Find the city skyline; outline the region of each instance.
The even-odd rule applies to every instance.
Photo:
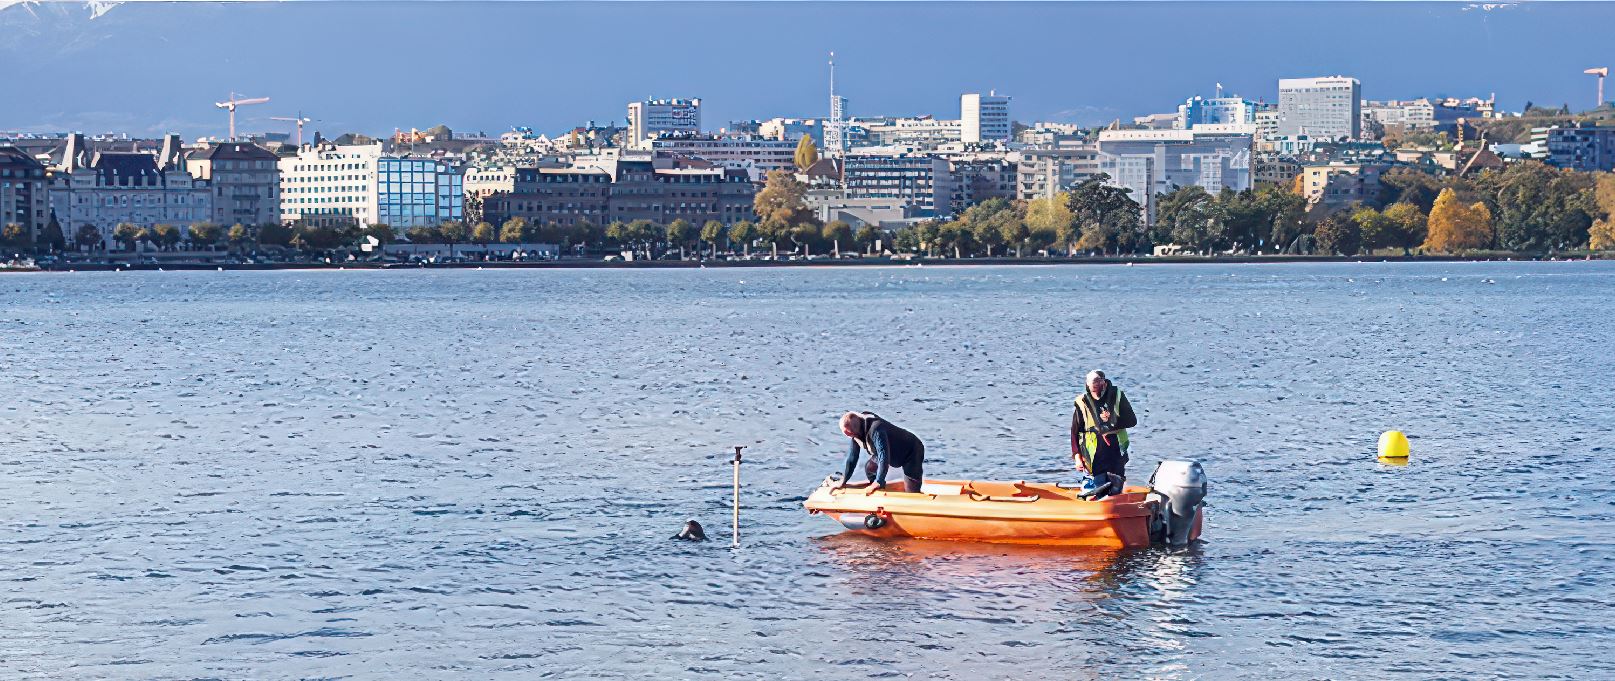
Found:
[[[713,131],[736,119],[825,116],[828,106],[827,52],[837,53],[837,88],[854,116],[929,114],[956,119],[960,93],[996,91],[1013,96],[1012,119],[1095,124],[1173,109],[1188,96],[1211,95],[1217,82],[1229,93],[1275,102],[1278,79],[1345,74],[1360,79],[1364,99],[1497,95],[1500,108],[1517,111],[1528,102],[1590,109],[1595,84],[1581,70],[1608,62],[1597,28],[1615,23],[1615,6],[1584,3],[1513,5],[1490,9],[1459,3],[523,3],[304,2],[300,3],[139,3],[93,8],[82,3],[13,4],[0,10],[0,55],[12,66],[13,92],[39,93],[0,101],[0,130],[223,136],[227,113],[212,106],[232,92],[273,101],[239,111],[238,126],[245,132],[292,132],[278,117],[309,114],[308,132],[376,134],[443,123],[459,131],[500,132],[520,125],[552,134],[587,122],[622,124],[627,103],[647,97],[700,97],[704,127]],[[782,31],[795,39],[734,40]],[[445,41],[440,27],[457,22],[464,28]],[[116,75],[103,68],[114,60],[123,67]],[[252,25],[248,39],[230,27]]]

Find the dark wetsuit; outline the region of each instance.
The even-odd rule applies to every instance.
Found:
[[[910,432],[898,427],[871,413],[864,413],[860,426],[862,432],[851,440],[842,480],[848,481],[857,465],[861,452],[866,446],[871,450],[869,459],[865,467],[866,476],[878,486],[885,487],[888,468],[901,468],[907,492],[920,492],[923,481],[924,446],[922,442]]]

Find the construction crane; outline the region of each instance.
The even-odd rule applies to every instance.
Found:
[[[316,119],[305,117],[300,110],[295,118],[287,117],[271,117],[270,120],[293,122],[296,124],[296,145],[302,147],[302,134],[305,123],[315,121]]]
[[[235,113],[238,106],[267,103],[271,100],[267,97],[246,99],[238,99],[236,93],[231,92],[228,101],[215,103],[217,108],[227,109],[229,113],[229,139],[234,140],[236,136]]]
[[[1602,107],[1605,103],[1603,91],[1604,80],[1609,74],[1609,67],[1597,67],[1584,70],[1585,74],[1597,76],[1597,99],[1595,103],[1595,108]]]

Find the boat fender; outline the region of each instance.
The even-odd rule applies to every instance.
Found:
[[[885,525],[886,521],[879,515],[875,514],[843,514],[840,518],[841,524],[848,529],[859,530],[874,530],[879,529]]]

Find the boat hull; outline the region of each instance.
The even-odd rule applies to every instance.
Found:
[[[840,521],[849,531],[872,536],[1019,544],[1121,548],[1149,546],[1150,526],[1159,501],[1148,494],[1147,488],[1128,488],[1125,493],[1094,502],[1076,497],[1078,490],[1042,483],[927,480],[920,494],[893,489],[837,488],[827,483],[814,492],[803,504],[810,513],[822,514]],[[1193,532],[1198,535],[1198,517]]]

